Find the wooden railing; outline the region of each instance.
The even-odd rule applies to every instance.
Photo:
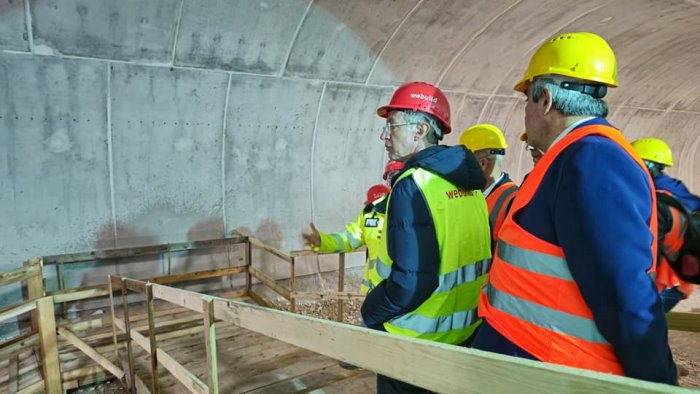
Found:
[[[45,267],[53,266],[56,271],[57,285],[58,289],[54,291],[48,291],[46,295],[53,295],[56,303],[61,303],[64,317],[66,316],[67,303],[77,301],[99,297],[108,297],[108,283],[72,288],[66,287],[65,266],[77,263],[139,257],[157,255],[165,255],[167,259],[166,275],[160,278],[167,283],[173,283],[180,281],[202,279],[221,276],[216,270],[194,273],[201,276],[188,279],[187,274],[177,275],[172,275],[172,261],[171,254],[175,252],[192,251],[248,243],[247,237],[241,236],[236,236],[228,238],[155,245],[76,253],[46,256],[42,257],[43,263]],[[251,263],[248,259],[246,266]]]
[[[140,347],[151,356],[151,373],[150,392],[159,393],[158,371],[159,365],[167,370],[191,392],[196,393],[218,393],[218,378],[216,352],[216,338],[214,324],[214,315],[212,307],[212,297],[205,296],[197,297],[195,293],[166,286],[114,276],[109,276],[111,289],[120,290],[122,303],[123,318],[116,317],[114,298],[111,298],[111,309],[113,325],[114,353],[117,357],[117,361],[124,366],[127,371],[127,378],[126,382],[129,388],[134,388],[138,392],[148,391],[147,387],[141,379],[135,372],[132,343]],[[208,382],[204,383],[180,364],[171,356],[163,350],[158,348],[156,338],[155,307],[154,303],[155,299],[161,299],[187,308],[203,314],[203,329],[207,354],[207,372]],[[148,317],[148,337],[131,328],[128,304],[128,291],[146,294]],[[126,340],[126,358],[121,358],[117,338],[117,328],[125,334]]]
[[[345,292],[345,253],[329,253],[338,255],[338,291],[298,291],[296,269],[297,259],[306,256],[315,256],[319,253],[308,250],[303,250],[287,252],[282,251],[257,239],[249,234],[241,230],[234,230],[238,235],[247,237],[249,241],[246,261],[250,261],[250,244],[269,253],[290,264],[289,288],[285,287],[264,272],[249,265],[249,274],[258,280],[290,303],[290,312],[296,312],[297,300],[302,299],[325,300],[337,300],[337,321],[343,322],[343,301],[364,299],[365,294],[357,292]],[[248,288],[249,296],[256,301],[259,305],[270,306],[262,297]],[[363,247],[357,251],[364,251]]]
[[[120,361],[130,368],[130,386],[138,392],[159,392],[158,368],[165,368],[191,393],[219,393],[214,320],[224,321],[254,332],[397,379],[417,385],[433,391],[447,393],[538,393],[546,392],[569,393],[607,392],[626,393],[691,393],[691,390],[611,375],[559,366],[460,347],[407,338],[331,321],[308,317],[138,280],[113,276],[109,278],[112,286],[121,290],[123,305],[128,305],[127,295],[129,291],[145,294],[148,304],[149,336],[130,328],[128,308],[124,308],[124,318],[114,317],[114,339],[118,329],[126,334],[126,358]],[[202,381],[158,347],[155,333],[154,300],[163,300],[202,314],[202,325],[207,353],[207,382]],[[151,382],[147,385],[135,373],[131,345],[136,344],[151,356]]]
[[[0,309],[0,322],[13,320],[27,313],[31,313],[31,331],[4,341],[0,344],[0,360],[9,360],[8,388],[9,392],[35,393],[62,393],[61,377],[57,347],[56,330],[54,311],[54,301],[51,296],[45,297],[43,294],[41,258],[29,260],[23,267],[0,274],[0,287],[21,281],[25,281],[25,286],[27,298],[17,303]],[[41,367],[43,379],[20,390],[18,370],[19,355],[29,349],[38,347],[40,351]]]
[[[301,251],[288,253],[275,248],[239,230],[233,237],[201,241],[174,243],[46,256],[31,259],[22,267],[0,274],[0,286],[25,281],[24,291],[28,301],[0,309],[0,321],[13,319],[23,313],[30,312],[33,331],[11,339],[0,344],[0,355],[16,361],[19,354],[29,348],[41,345],[40,329],[45,328],[44,332],[54,332],[54,343],[57,335],[89,357],[98,366],[120,380],[129,379],[128,372],[122,365],[115,364],[76,335],[77,331],[103,324],[102,318],[97,318],[56,328],[55,319],[52,327],[40,324],[34,302],[45,295],[54,303],[61,306],[62,314],[65,318],[69,303],[107,297],[112,298],[111,282],[71,288],[66,286],[65,267],[71,264],[158,255],[164,255],[167,259],[166,275],[142,279],[155,284],[170,284],[235,275],[245,275],[245,287],[227,294],[230,298],[249,297],[261,305],[271,305],[264,298],[253,290],[253,278],[281,295],[290,302],[291,309],[296,310],[296,300],[300,298],[327,299],[338,299],[338,319],[342,320],[342,299],[358,298],[360,294],[342,292],[344,285],[344,254],[339,256],[339,292],[298,292],[296,288],[296,259],[311,252]],[[240,266],[177,274],[173,274],[171,253],[230,246],[244,244],[244,265]],[[252,266],[252,251],[253,247],[272,254],[290,263],[290,288],[285,287],[263,271]],[[76,387],[75,375],[97,370],[93,367],[72,371],[60,371],[41,360],[42,368],[48,367],[50,382],[46,386],[41,382],[21,390],[29,392],[58,392]],[[44,271],[50,267],[54,269],[58,289],[46,292],[44,285]],[[10,386],[19,382],[11,381]],[[17,369],[10,368],[11,373]]]
[[[269,302],[252,289],[252,278],[256,279],[275,292],[290,303],[290,311],[296,312],[297,300],[302,299],[327,300],[337,300],[338,307],[337,320],[343,321],[343,301],[363,299],[365,294],[357,292],[345,292],[345,253],[338,253],[338,291],[297,291],[297,262],[299,258],[317,254],[309,250],[285,252],[266,243],[241,230],[235,230],[235,236],[229,238],[138,247],[47,256],[42,257],[44,267],[55,266],[58,290],[46,292],[54,297],[55,302],[62,305],[63,316],[66,318],[67,304],[75,301],[108,296],[108,284],[102,284],[70,288],[66,287],[65,266],[77,263],[164,254],[167,256],[167,275],[159,278],[148,278],[149,281],[159,283],[173,283],[191,280],[211,278],[244,272],[246,279],[245,294],[261,305],[270,306]],[[225,269],[206,271],[190,274],[171,275],[172,260],[170,256],[173,252],[189,251],[235,245],[244,243],[244,266],[236,267],[239,271]],[[289,279],[289,288],[283,285],[263,271],[252,266],[252,250],[253,246],[290,264]]]
[[[290,302],[290,310],[295,311],[298,299],[338,299],[338,320],[342,320],[342,302],[363,297],[360,293],[344,292],[344,254],[339,255],[339,289],[334,292],[300,292],[296,286],[296,264],[298,258],[313,254],[309,251],[284,252],[240,231],[232,238],[73,254],[31,259],[25,266],[0,275],[0,286],[24,280],[27,300],[0,310],[0,321],[9,320],[28,312],[32,313],[32,331],[0,344],[0,359],[9,359],[12,375],[12,360],[25,350],[39,345],[43,355],[41,364],[44,380],[22,390],[26,392],[60,392],[68,387],[62,382],[56,349],[56,336],[59,335],[132,389],[143,392],[157,388],[157,374],[147,386],[134,373],[131,347],[133,342],[152,355],[151,369],[166,368],[192,392],[217,392],[216,348],[214,318],[234,323],[239,326],[297,346],[383,374],[441,392],[538,392],[545,391],[568,392],[610,391],[647,393],[658,392],[687,392],[682,389],[507,357],[473,350],[402,338],[346,325],[247,305],[224,298],[210,296],[170,287],[165,285],[195,280],[241,274],[246,276],[245,287],[231,297],[248,296],[261,305],[270,305],[252,289],[253,277]],[[111,276],[106,284],[71,288],[60,285],[66,279],[59,275],[59,290],[44,295],[42,264],[56,264],[58,274],[63,271],[62,265],[77,262],[132,257],[236,244],[245,244],[244,265],[189,273],[165,275],[141,280]],[[201,313],[207,353],[207,382],[198,379],[157,346],[153,304],[154,299],[161,299]],[[52,305],[109,296],[112,312],[115,349],[113,361],[102,355],[75,335],[70,326],[56,328]],[[272,254],[290,264],[289,288],[252,265],[252,247]],[[149,307],[149,338],[130,327],[128,312],[128,290],[145,294]],[[667,315],[670,330],[700,332],[700,313],[671,313]],[[114,316],[114,292],[120,292],[124,317]],[[126,352],[122,357],[117,348],[117,328],[125,333]],[[91,320],[73,324],[76,329],[97,324]],[[319,334],[310,339],[307,334],[312,331]],[[284,331],[275,329],[284,325]]]

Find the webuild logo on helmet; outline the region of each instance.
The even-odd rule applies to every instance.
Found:
[[[448,100],[440,89],[433,85],[423,82],[407,82],[397,88],[392,97],[389,104],[382,106],[377,109],[377,113],[380,117],[389,118],[390,111],[410,109],[420,110],[437,118],[438,121],[442,123],[442,130],[443,134],[447,134],[451,132],[450,117],[450,108]]]
[[[438,100],[438,98],[433,96],[428,96],[421,93],[412,93],[410,94],[411,98],[421,99],[427,101],[429,101],[435,104],[437,104]]]

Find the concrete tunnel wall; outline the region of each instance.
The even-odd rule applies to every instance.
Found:
[[[356,215],[367,187],[379,181],[386,156],[378,135],[382,122],[373,111],[388,100],[396,85],[411,80],[424,80],[444,88],[452,105],[454,130],[443,143],[456,144],[463,129],[478,122],[493,123],[505,131],[510,147],[504,167],[519,181],[532,165],[517,136],[523,131],[523,98],[511,91],[536,46],[557,32],[591,30],[607,38],[618,56],[620,87],[609,94],[610,119],[630,140],[649,135],[666,139],[674,150],[676,165],[668,171],[696,191],[700,190],[699,138],[700,118],[700,24],[700,4],[696,1],[604,0],[357,0],[349,1],[327,0],[0,0],[0,271],[10,270],[31,256],[221,237],[241,226],[281,249],[300,249],[299,232],[312,220],[327,231],[338,229]],[[86,271],[85,267],[74,270],[69,285],[88,285],[109,272],[144,274],[143,265],[131,264]],[[0,294],[1,303],[18,298],[18,292]],[[275,276],[284,276],[288,268],[281,266]],[[163,273],[163,266],[155,265],[153,274]]]

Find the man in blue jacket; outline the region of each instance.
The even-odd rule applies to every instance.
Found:
[[[672,263],[682,263],[681,251],[688,226],[686,219],[679,210],[662,202],[657,205],[659,221],[659,255],[655,279],[661,298],[664,312],[668,312],[682,300],[689,297],[695,289],[695,284],[684,281],[671,266]],[[665,168],[673,166],[673,157],[671,149],[663,140],[655,138],[643,138],[632,142],[632,145],[642,158],[650,173],[657,191],[670,195],[692,212],[700,210],[700,197],[692,194],[680,180],[671,177],[664,173]]]
[[[641,160],[624,137],[605,120],[608,110],[604,98],[607,88],[617,86],[617,66],[614,53],[605,40],[595,34],[581,32],[561,34],[544,43],[534,54],[524,77],[514,88],[526,95],[525,121],[528,143],[545,153],[522,184],[501,230],[488,281],[481,295],[478,313],[485,319],[472,345],[478,349],[656,382],[675,384],[678,378],[669,346],[667,325],[653,279],[657,244],[655,194],[651,179]]]
[[[463,146],[449,147],[436,145],[443,136],[451,131],[449,105],[445,96],[438,88],[426,83],[412,82],[398,88],[389,104],[378,109],[378,115],[387,119],[382,135],[390,159],[404,161],[404,170],[394,178],[392,191],[389,197],[385,225],[386,241],[380,249],[382,260],[393,262],[389,276],[369,293],[361,309],[363,322],[368,327],[398,335],[452,344],[463,344],[469,341],[480,323],[476,311],[479,291],[485,280],[491,254],[487,206],[481,192],[486,180],[474,155]],[[376,390],[380,393],[422,392],[420,388],[378,374]]]

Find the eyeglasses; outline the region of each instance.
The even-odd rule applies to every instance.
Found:
[[[415,122],[411,122],[396,124],[392,124],[387,122],[385,126],[382,127],[382,134],[389,133],[396,127],[405,126],[418,124]]]

